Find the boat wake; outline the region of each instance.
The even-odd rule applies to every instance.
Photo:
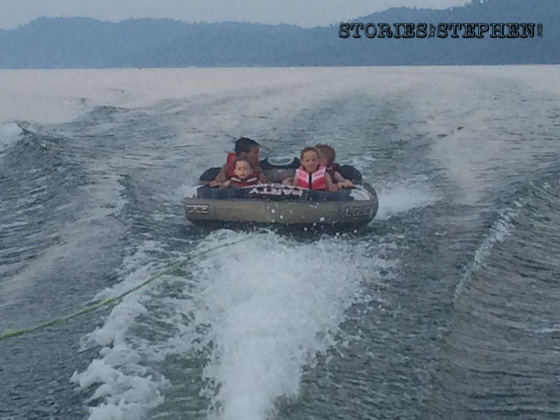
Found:
[[[373,246],[330,237],[310,243],[303,243],[268,232],[246,233],[219,230],[209,235],[195,250],[202,256],[192,261],[181,271],[165,277],[161,285],[137,296],[130,296],[115,308],[103,327],[90,335],[88,340],[102,346],[100,359],[93,361],[85,372],[75,374],[73,380],[85,390],[100,383],[90,400],[92,404],[90,420],[105,418],[138,418],[140,408],[147,411],[162,403],[162,389],[181,385],[165,379],[174,375],[170,370],[183,368],[174,358],[203,361],[198,378],[193,378],[204,403],[209,418],[259,420],[267,418],[275,411],[275,401],[279,396],[297,397],[304,368],[313,363],[317,354],[325,351],[337,342],[336,335],[348,309],[353,303],[370,301],[365,282],[371,282],[383,261],[375,257]],[[185,413],[185,409],[179,409],[182,399],[166,401],[161,409],[161,414]],[[201,254],[225,242],[234,244],[219,250]],[[164,359],[166,368],[158,372],[155,366]],[[127,278],[135,284],[138,273]]]
[[[22,129],[16,122],[12,122],[0,126],[0,154],[6,150],[18,141],[23,133]]]

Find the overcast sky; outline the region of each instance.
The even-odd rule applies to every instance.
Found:
[[[470,0],[0,0],[0,29],[10,29],[41,16],[52,17],[67,17],[82,16],[108,21],[118,21],[131,18],[170,18],[191,22],[218,22],[223,21],[256,22],[273,24],[282,23],[293,24],[305,27],[326,25],[362,16],[392,7],[445,8],[464,5]]]

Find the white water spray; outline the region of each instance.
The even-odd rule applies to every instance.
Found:
[[[201,345],[210,345],[212,352],[204,374],[209,383],[209,394],[213,401],[212,417],[224,420],[265,420],[274,412],[274,400],[280,396],[298,396],[303,367],[314,360],[316,352],[323,352],[334,342],[333,336],[344,319],[346,310],[359,296],[364,278],[372,278],[375,260],[366,257],[367,247],[358,248],[343,240],[323,239],[306,245],[271,235],[258,235],[242,245],[224,250],[221,255],[197,262],[195,274],[199,289],[196,295],[195,324],[206,326]],[[224,240],[222,233],[210,240]]]

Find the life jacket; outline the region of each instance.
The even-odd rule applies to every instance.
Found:
[[[317,190],[326,190],[326,184],[325,177],[327,168],[325,166],[321,165],[318,170],[311,174],[309,173],[301,166],[296,170],[297,186],[304,189]]]
[[[228,174],[229,176],[233,176],[234,172],[234,166],[235,160],[237,157],[236,153],[229,152],[227,156],[226,162],[228,170]],[[254,168],[256,172],[262,170],[257,162],[257,166]]]
[[[236,153],[228,153],[227,157],[226,162],[228,169],[228,173],[231,175],[233,175],[234,171],[234,162],[237,156]]]
[[[243,180],[235,176],[233,176],[229,177],[230,183],[231,186],[238,187],[240,188],[249,186],[259,184],[259,173],[255,171],[253,171],[247,179]]]
[[[331,164],[331,165],[326,167],[326,168],[327,173],[332,177],[330,178],[334,180],[335,173],[339,171],[339,165],[335,163]]]

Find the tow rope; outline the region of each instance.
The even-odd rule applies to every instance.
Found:
[[[19,329],[5,329],[0,337],[0,341],[2,340],[32,333],[45,328],[63,323],[77,317],[94,311],[105,306],[120,302],[126,296],[144,287],[155,280],[171,272],[189,261],[192,261],[213,251],[243,242],[252,238],[252,236],[247,236],[239,240],[223,244],[201,251],[195,255],[191,255],[197,251],[193,251],[182,260],[171,265],[161,272],[149,278],[140,284],[130,289],[115,297],[109,298],[97,303],[83,308],[73,313],[62,316],[36,325],[32,327]]]

